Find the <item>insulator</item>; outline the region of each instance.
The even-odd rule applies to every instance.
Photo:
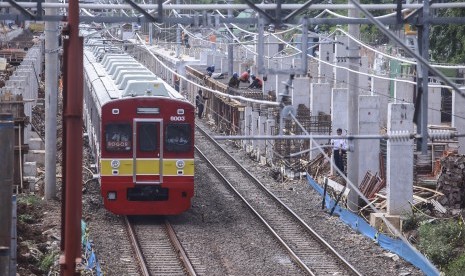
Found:
[[[410,138],[410,134],[409,132],[405,130],[406,131],[402,130],[404,131],[390,131],[389,134],[389,140],[393,141],[394,142],[407,142]]]
[[[450,140],[451,138],[452,132],[447,130],[430,130],[428,133],[428,134],[431,139],[438,140]]]

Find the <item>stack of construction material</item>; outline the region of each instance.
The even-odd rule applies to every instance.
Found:
[[[439,177],[437,183],[437,190],[445,195],[438,198],[439,203],[443,205],[452,209],[459,209],[465,207],[465,155],[450,155],[445,157],[441,160],[442,172]]]

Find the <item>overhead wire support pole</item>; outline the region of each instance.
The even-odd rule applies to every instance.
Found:
[[[246,4],[250,6],[250,7],[261,15],[268,19],[269,22],[275,23],[276,21],[276,19],[272,17],[265,11],[255,5],[252,1],[248,0],[244,0],[245,3],[246,1]]]
[[[133,8],[142,14],[148,19],[152,22],[159,22],[159,19],[158,19],[154,17],[145,10],[142,8],[137,4],[130,0],[123,0],[126,2]],[[162,5],[161,1],[159,1],[158,4],[158,9],[160,9],[159,6]],[[158,14],[158,17],[162,16],[160,15],[162,14]]]
[[[66,89],[63,94],[64,101],[63,112],[63,129],[64,167],[63,174],[65,193],[64,211],[64,233],[64,237],[61,242],[64,243],[64,256],[60,257],[61,275],[70,276],[76,275],[77,264],[81,262],[81,229],[82,207],[82,183],[83,133],[82,129],[83,113],[83,38],[79,36],[79,0],[70,0],[68,12],[68,24],[64,33],[68,37],[65,41],[64,46],[64,54],[65,62],[64,71]]]
[[[23,15],[25,15],[27,19],[31,20],[35,20],[35,16],[28,11],[17,3],[15,2],[17,1],[9,0],[5,0],[9,3],[15,8],[19,10]]]
[[[354,135],[359,135],[359,95],[359,80],[357,72],[359,72],[360,53],[359,46],[353,39],[349,39],[347,47],[347,51],[348,61],[347,65],[350,70],[347,76],[347,106],[346,115],[348,118],[347,125],[349,134]],[[348,151],[347,158],[347,178],[358,187],[360,180],[360,153],[358,141],[354,141],[353,150]],[[355,192],[350,192],[348,196],[348,209],[353,212],[358,212],[359,195]],[[348,29],[351,36],[358,40],[360,39],[360,26],[356,24],[349,24]],[[351,8],[348,12],[349,17],[355,18],[359,18],[359,11],[355,8]],[[354,0],[358,3],[359,0]]]
[[[296,10],[295,10],[288,15],[283,19],[283,22],[288,22],[286,21],[290,20],[302,12],[306,11],[306,10],[309,6],[313,4],[317,4],[323,1],[321,0],[310,0],[303,4],[303,6]]]
[[[424,64],[419,64],[418,67],[422,69],[417,71],[418,84],[417,89],[419,95],[421,92],[420,105],[415,106],[415,109],[419,108],[419,117],[417,114],[417,133],[424,137],[418,140],[417,148],[420,148],[423,155],[427,154],[427,142],[428,112],[428,100],[429,96],[428,79],[429,74],[428,70]],[[428,21],[429,17],[429,5],[428,1],[424,1],[424,7],[422,10],[421,21],[418,27],[419,32],[418,38],[420,54],[427,61],[429,57],[429,26],[430,26]]]

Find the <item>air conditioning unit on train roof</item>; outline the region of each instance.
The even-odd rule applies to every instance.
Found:
[[[122,91],[122,97],[127,97],[146,96],[146,91],[151,91],[151,95],[154,96],[170,97],[170,94],[165,86],[164,82],[157,80],[145,81],[147,80],[129,80],[125,90]]]
[[[126,68],[124,67],[118,68],[112,76],[114,80],[116,85],[119,85],[124,77],[128,74],[132,74],[143,75],[141,74],[149,75],[153,74],[151,71],[146,68],[142,66],[143,67],[136,67]]]

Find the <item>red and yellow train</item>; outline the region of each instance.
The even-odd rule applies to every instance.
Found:
[[[174,89],[143,66],[133,58],[122,52],[118,48],[102,40],[95,39],[88,42],[93,46],[86,46],[84,53],[84,119],[91,147],[99,168],[101,191],[105,208],[115,214],[130,215],[172,215],[179,214],[189,209],[194,192],[194,129],[195,107]]]

